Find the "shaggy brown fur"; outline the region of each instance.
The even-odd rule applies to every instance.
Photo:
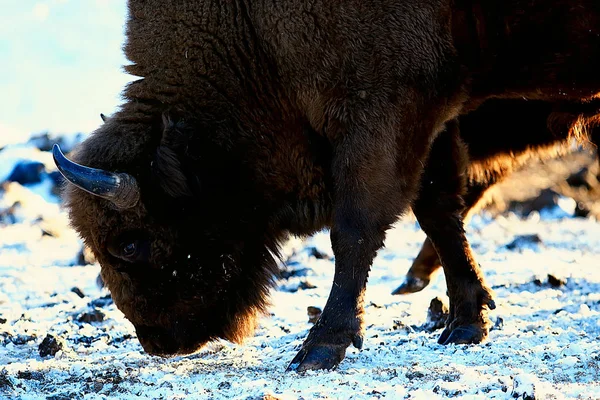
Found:
[[[513,170],[523,165],[533,158],[549,158],[565,153],[574,140],[584,146],[596,148],[600,145],[600,102],[596,100],[585,104],[551,103],[539,101],[507,100],[489,100],[476,110],[459,118],[460,130],[460,138],[466,145],[470,163],[467,168],[466,192],[463,196],[465,203],[463,219],[475,208],[488,189],[510,175]],[[443,266],[430,240],[426,239],[420,251],[408,272],[404,283],[395,290],[392,294],[404,294],[417,292],[429,285],[432,275]],[[422,186],[427,187],[427,176],[435,173],[427,173],[422,180]]]
[[[255,313],[264,309],[278,244],[289,232],[303,236],[329,226],[336,261],[333,287],[325,308],[290,367],[297,370],[334,368],[343,358],[348,345],[362,346],[362,299],[372,259],[384,241],[386,231],[417,198],[422,173],[433,139],[463,110],[473,110],[489,97],[520,98],[580,102],[593,98],[600,88],[597,77],[600,6],[593,0],[548,1],[352,0],[341,2],[284,0],[279,2],[130,0],[125,53],[132,63],[126,70],[142,78],[124,90],[125,105],[82,145],[75,158],[84,165],[133,175],[141,189],[141,202],[129,209],[116,209],[112,203],[71,186],[67,197],[72,222],[102,264],[102,275],[117,305],[135,326],[141,343],[149,353],[168,355],[193,351],[209,340],[220,337],[236,340],[248,331]],[[488,323],[485,307],[493,307],[491,296],[468,249],[462,226],[461,180],[455,179],[466,165],[465,147],[458,140],[457,122],[451,122],[446,140],[451,149],[433,148],[429,171],[443,171],[428,190],[422,191],[414,210],[444,263],[451,302],[451,315],[443,343],[477,342],[486,336]]]

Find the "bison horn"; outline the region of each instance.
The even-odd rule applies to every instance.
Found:
[[[131,208],[138,203],[140,196],[139,188],[134,177],[125,173],[115,173],[80,165],[66,158],[57,144],[53,145],[53,156],[56,166],[65,179],[79,188],[88,192],[94,195],[113,202],[118,208],[123,209]]]

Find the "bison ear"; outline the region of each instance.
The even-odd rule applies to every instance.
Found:
[[[183,168],[181,157],[183,157],[182,151],[185,147],[185,136],[183,132],[183,122],[175,123],[165,116],[163,116],[163,122],[164,128],[162,138],[160,144],[157,149],[153,171],[156,178],[160,186],[168,196],[177,198],[182,197],[191,196],[192,194],[188,180]]]

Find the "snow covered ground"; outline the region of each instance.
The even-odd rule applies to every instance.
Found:
[[[310,328],[306,307],[324,307],[332,280],[333,264],[329,240],[326,232],[304,241],[292,239],[286,247],[286,277],[272,293],[271,315],[263,317],[255,336],[241,346],[225,342],[214,343],[192,356],[163,359],[145,354],[135,336],[134,328],[113,305],[106,291],[96,286],[99,265],[84,265],[79,238],[68,228],[66,215],[50,191],[53,185],[49,175],[42,173],[42,182],[23,186],[13,182],[4,185],[0,193],[0,398],[47,399],[161,398],[170,399],[366,399],[377,398],[400,399],[600,399],[600,225],[592,218],[571,218],[568,200],[553,210],[535,213],[524,219],[510,213],[493,219],[486,214],[476,215],[468,226],[469,238],[496,297],[497,309],[490,313],[496,324],[487,341],[481,345],[441,346],[436,341],[441,331],[424,330],[430,300],[437,296],[447,301],[442,273],[423,292],[403,297],[390,294],[403,278],[424,237],[411,215],[402,219],[388,236],[387,245],[375,260],[366,296],[366,331],[363,351],[349,349],[343,362],[334,372],[311,372],[301,375],[284,371]],[[30,146],[12,146],[0,151],[0,182],[6,179],[18,160],[37,160],[52,172],[51,156]],[[519,240],[507,247],[517,236],[537,233],[542,243]],[[58,342],[50,346],[46,335],[52,335]]]

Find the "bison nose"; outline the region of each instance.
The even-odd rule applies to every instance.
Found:
[[[178,343],[175,340],[171,332],[166,329],[160,327],[144,326],[138,326],[136,329],[137,337],[145,351],[150,354],[164,357],[173,355],[178,353],[179,347]]]

